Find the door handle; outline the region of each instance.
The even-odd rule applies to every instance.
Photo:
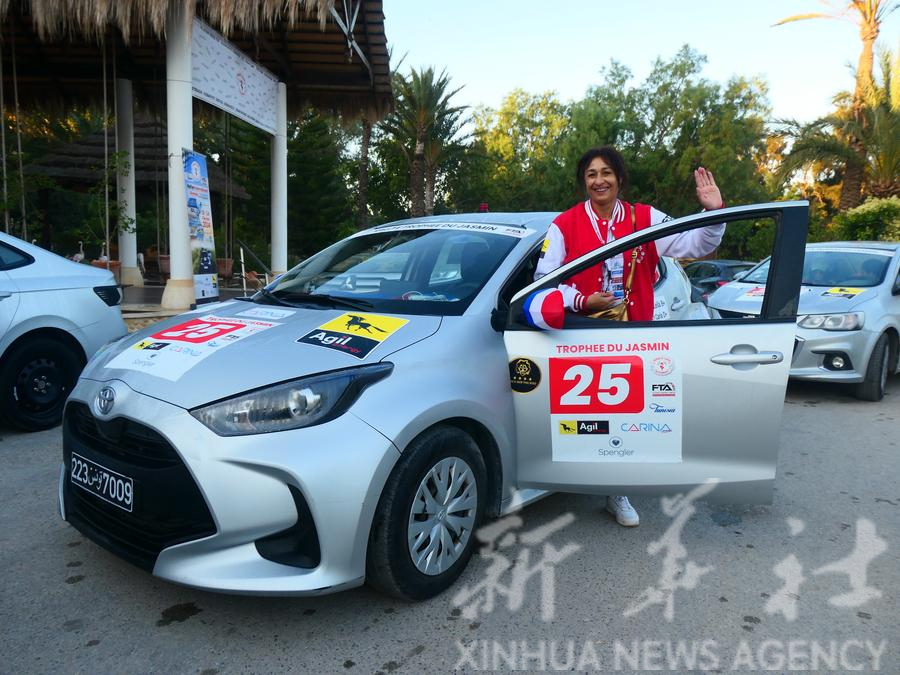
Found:
[[[726,353],[713,356],[710,360],[715,364],[724,365],[740,365],[747,364],[762,365],[779,363],[783,361],[783,354],[780,352],[756,352],[754,353]]]
[[[677,311],[683,308],[686,302],[677,297],[673,301],[670,309],[673,311]]]

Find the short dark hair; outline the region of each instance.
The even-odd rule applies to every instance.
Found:
[[[607,146],[595,147],[590,149],[582,155],[577,164],[576,171],[576,183],[579,189],[584,192],[585,180],[584,175],[588,167],[593,160],[599,157],[611,168],[616,177],[619,187],[619,194],[623,193],[627,187],[628,175],[624,158],[620,152],[613,147],[606,145]]]

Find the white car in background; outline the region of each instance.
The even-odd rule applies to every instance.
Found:
[[[104,344],[127,333],[120,309],[121,294],[110,271],[76,263],[9,235],[0,233],[0,422],[28,431],[45,429],[59,424],[65,402],[87,360]]]

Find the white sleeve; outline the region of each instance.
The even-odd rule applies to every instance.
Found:
[[[661,256],[667,256],[675,258],[699,258],[713,252],[720,244],[725,231],[725,223],[712,225],[661,238],[656,241],[657,252]],[[651,207],[651,226],[655,226],[672,219],[671,217]]]
[[[564,237],[556,224],[551,224],[541,248],[541,254],[535,270],[534,280],[537,280],[562,266],[566,253]],[[565,308],[574,311],[580,311],[584,296],[573,287],[565,284],[559,284],[558,289],[562,292]]]

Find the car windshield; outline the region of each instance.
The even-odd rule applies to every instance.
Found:
[[[883,281],[891,256],[889,252],[869,251],[854,249],[807,249],[805,253],[802,281],[802,285],[832,287],[840,286],[863,287],[876,286]],[[740,280],[744,283],[765,284],[769,269],[768,258]]]
[[[392,227],[367,232],[345,239],[313,256],[283,275],[254,297],[255,302],[294,305],[334,306],[409,314],[460,315],[522,236],[512,228],[503,228],[506,233],[484,232],[473,226],[448,224],[438,227],[429,224],[415,227]]]

